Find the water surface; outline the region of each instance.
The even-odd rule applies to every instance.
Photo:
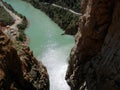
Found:
[[[26,16],[30,23],[29,27],[26,29],[26,33],[30,38],[30,47],[34,54],[37,59],[42,61],[43,63],[47,68],[50,78],[50,90],[70,90],[64,78],[65,76],[66,71],[67,67],[67,59],[69,55],[70,51],[74,44],[74,38],[71,36],[66,36],[68,35],[63,36],[61,35],[63,32],[53,21],[42,12],[40,10],[36,9],[29,4],[20,0],[3,0],[5,1],[10,4],[11,4],[14,9],[18,12]]]

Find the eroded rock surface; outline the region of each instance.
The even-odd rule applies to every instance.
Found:
[[[49,90],[49,83],[48,76],[46,68],[42,65],[42,63],[37,61],[34,57],[32,53],[27,46],[25,46],[20,50],[17,49],[10,40],[0,29],[0,90]]]
[[[83,15],[80,17],[79,26],[79,30],[77,34],[76,35],[76,45],[72,50],[70,56],[69,65],[68,70],[66,76],[67,83],[70,85],[71,89],[72,90],[120,90],[120,60],[120,51],[119,53],[120,45],[120,1],[118,0],[82,0],[82,11]]]

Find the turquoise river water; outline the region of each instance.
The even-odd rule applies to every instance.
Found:
[[[5,1],[11,5],[16,11],[27,17],[27,18],[30,22],[30,24],[28,28],[26,30],[26,34],[29,36],[30,40],[30,45],[29,45],[35,56],[38,60],[42,61],[42,62],[47,68],[49,74],[50,80],[50,90],[70,90],[70,89],[65,80],[65,75],[67,67],[68,64],[66,63],[68,62],[67,59],[69,55],[70,51],[74,44],[74,38],[71,36],[64,35],[64,36],[61,35],[63,32],[51,19],[42,12],[40,10],[36,9],[28,3],[24,2],[20,0],[3,0]]]

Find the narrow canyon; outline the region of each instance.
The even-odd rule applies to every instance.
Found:
[[[120,29],[120,0],[65,0],[67,1],[61,0],[0,0],[0,90],[120,90]]]

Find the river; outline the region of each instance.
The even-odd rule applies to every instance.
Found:
[[[5,1],[10,4],[11,4],[14,9],[18,12],[22,14],[27,17],[27,18],[30,22],[30,24],[28,28],[26,29],[25,33],[29,36],[30,40],[30,45],[29,45],[35,56],[38,60],[42,61],[42,62],[47,68],[49,74],[50,80],[50,90],[70,90],[70,89],[65,80],[65,75],[67,67],[68,64],[66,63],[68,62],[67,59],[69,55],[71,49],[74,45],[74,38],[71,36],[64,35],[64,36],[61,35],[63,32],[51,19],[42,12],[40,10],[36,9],[28,3],[24,2],[20,0],[3,0]]]

